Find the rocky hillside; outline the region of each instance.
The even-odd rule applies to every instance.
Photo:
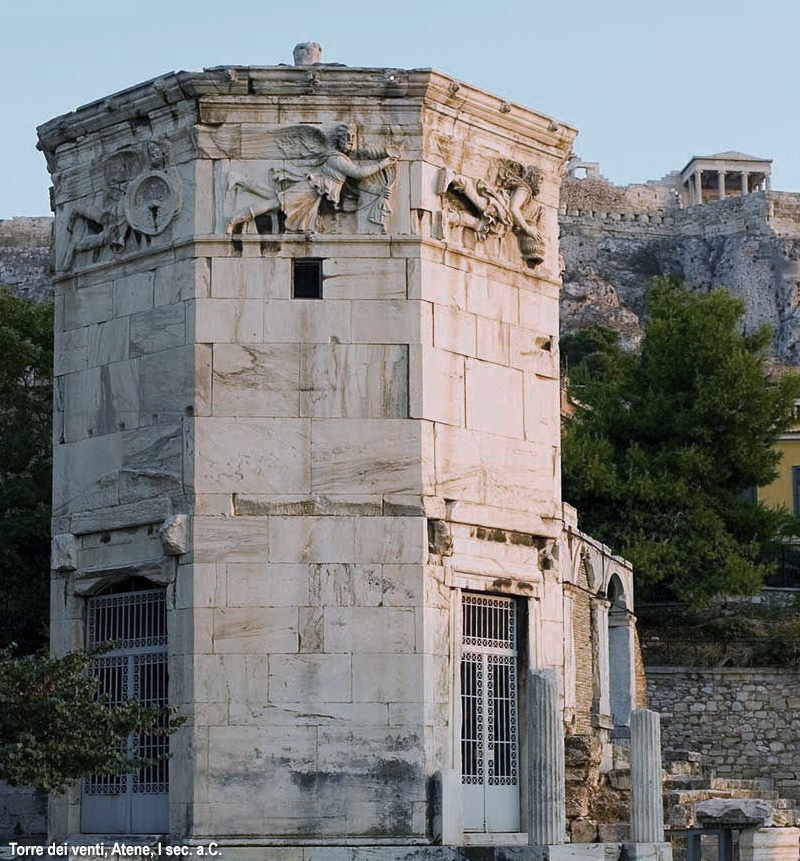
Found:
[[[745,300],[745,325],[749,331],[765,324],[773,331],[773,353],[785,363],[800,364],[800,195],[778,192],[763,192],[682,209],[676,203],[658,208],[647,202],[632,208],[629,197],[616,193],[609,183],[603,195],[600,180],[587,181],[566,177],[562,199],[566,204],[561,211],[561,251],[565,265],[561,312],[562,330],[569,331],[596,323],[617,328],[626,344],[634,347],[640,340],[645,291],[654,275],[677,275],[700,291],[723,285]]]

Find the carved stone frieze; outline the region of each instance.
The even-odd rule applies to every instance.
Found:
[[[376,225],[385,233],[387,219],[391,212],[391,199],[396,178],[397,155],[388,152],[358,151],[354,149],[355,134],[351,125],[341,124],[327,133],[314,126],[296,125],[274,132],[264,149],[275,151],[281,156],[272,163],[260,163],[258,175],[231,171],[228,176],[225,213],[226,231],[231,237],[247,231],[279,233],[284,232],[309,233],[330,231],[331,220],[341,213],[362,211],[369,223]]]
[[[542,174],[539,168],[502,158],[496,163],[494,183],[461,175],[444,168],[440,174],[438,191],[443,199],[443,220],[446,228],[462,227],[473,232],[476,240],[481,243],[493,236],[502,237],[511,232],[516,236],[522,257],[529,268],[534,268],[544,260],[545,243],[541,230],[545,210],[535,202],[540,189]]]
[[[77,253],[91,251],[91,261],[97,261],[107,253],[120,254],[149,242],[150,238],[165,231],[181,209],[182,202],[180,182],[169,170],[167,149],[161,141],[151,140],[142,146],[122,149],[103,158],[95,169],[102,177],[99,184],[102,188],[91,201],[75,205],[69,211],[66,223],[65,251],[59,269],[72,269]]]

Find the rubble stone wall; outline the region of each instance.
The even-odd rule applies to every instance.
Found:
[[[52,289],[49,270],[49,263],[52,217],[18,217],[8,220],[0,220],[0,286],[10,287],[14,293],[22,297],[43,301],[50,297]]]
[[[665,748],[694,750],[702,753],[719,778],[771,778],[782,797],[800,800],[800,765],[796,752],[800,743],[800,672],[774,668],[738,668],[692,669],[669,667],[647,667],[650,707],[662,713],[662,743]]]
[[[0,781],[0,842],[5,842],[9,840],[44,836],[47,830],[46,823],[47,804],[46,797],[32,788],[22,787],[13,787],[6,783]]]

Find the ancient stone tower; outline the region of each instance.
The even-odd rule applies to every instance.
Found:
[[[171,740],[173,759],[138,774],[90,780],[51,807],[51,833],[169,833],[175,841],[217,841],[231,858],[242,845],[258,846],[263,859],[341,858],[333,845],[370,845],[381,860],[433,842],[542,842],[535,784],[530,784],[529,670],[557,670],[557,716],[608,736],[613,727],[608,686],[622,727],[633,704],[630,567],[580,535],[561,510],[559,466],[558,293],[557,209],[560,174],[575,132],[569,127],[433,71],[329,67],[302,53],[296,66],[218,68],[165,75],[53,120],[38,131],[53,176],[57,320],[53,636],[56,651],[113,639],[114,647],[96,669],[110,695],[176,704],[189,720]],[[609,674],[610,647],[627,670]],[[563,806],[553,839],[564,833]]]

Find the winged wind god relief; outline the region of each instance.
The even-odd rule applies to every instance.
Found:
[[[65,251],[60,268],[72,269],[76,255],[82,252],[91,252],[91,262],[148,245],[152,237],[165,231],[181,209],[181,191],[179,182],[168,169],[168,154],[163,141],[151,140],[142,146],[119,150],[103,158],[95,169],[101,189],[92,197],[73,206],[67,215]]]
[[[495,184],[457,174],[444,167],[441,171],[438,190],[444,201],[443,220],[447,230],[458,226],[472,231],[476,240],[482,243],[493,237],[501,238],[512,232],[516,236],[522,257],[531,270],[543,262],[545,250],[545,242],[541,231],[545,209],[535,201],[541,187],[542,171],[533,165],[525,166],[518,162],[504,159],[498,161]]]
[[[327,133],[317,127],[305,125],[290,126],[270,134],[264,143],[265,154],[274,153],[274,163],[260,167],[259,176],[231,171],[228,177],[226,196],[226,233],[232,237],[246,232],[265,233],[293,232],[298,233],[335,232],[342,213],[356,213],[366,218],[367,229],[354,232],[370,232],[368,225],[375,225],[385,233],[396,176],[397,155],[386,151],[354,150],[355,135],[352,126],[342,123]]]

